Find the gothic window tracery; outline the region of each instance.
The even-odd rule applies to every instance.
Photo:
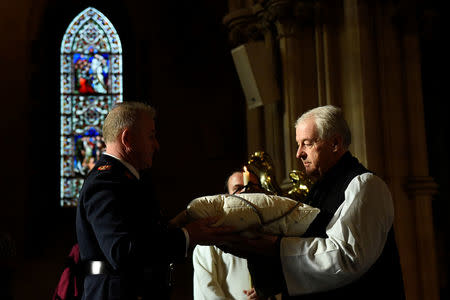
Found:
[[[102,136],[103,121],[107,113],[115,104],[123,101],[122,72],[122,46],[118,35],[113,25],[103,14],[90,6],[75,17],[65,32],[61,46],[61,60],[60,79],[61,83],[60,98],[60,194],[61,206],[76,206],[78,194],[86,175],[93,166],[105,148]]]

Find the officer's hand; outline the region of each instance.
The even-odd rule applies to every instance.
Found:
[[[188,223],[190,221],[191,221],[188,215],[186,210],[184,210],[182,211],[169,221],[169,225],[173,227],[182,227]]]

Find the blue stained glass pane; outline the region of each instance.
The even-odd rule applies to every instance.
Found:
[[[78,193],[86,174],[101,154],[105,148],[101,132],[104,119],[111,108],[117,103],[122,102],[123,87],[122,80],[122,49],[120,39],[110,21],[100,12],[90,6],[79,14],[71,23],[67,29],[61,44],[61,99],[61,123],[60,140],[61,170],[60,193],[62,206],[76,206]]]

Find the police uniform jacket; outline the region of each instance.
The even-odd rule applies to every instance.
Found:
[[[87,273],[84,282],[83,299],[135,299],[139,297],[143,299],[163,299],[168,298],[167,276],[167,265],[178,257],[184,257],[186,249],[186,237],[181,229],[169,229],[161,220],[159,205],[154,196],[150,181],[143,178],[138,179],[118,160],[113,157],[103,154],[86,179],[80,193],[76,221],[76,229],[82,263],[91,266],[88,262],[97,261],[103,261],[107,267],[98,274]]]

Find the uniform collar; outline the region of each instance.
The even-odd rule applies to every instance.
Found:
[[[106,152],[102,153],[106,155],[107,155],[116,159],[122,163],[139,181],[140,177],[139,172],[137,171],[135,167],[134,167],[129,163],[124,160],[117,157],[113,155]]]

